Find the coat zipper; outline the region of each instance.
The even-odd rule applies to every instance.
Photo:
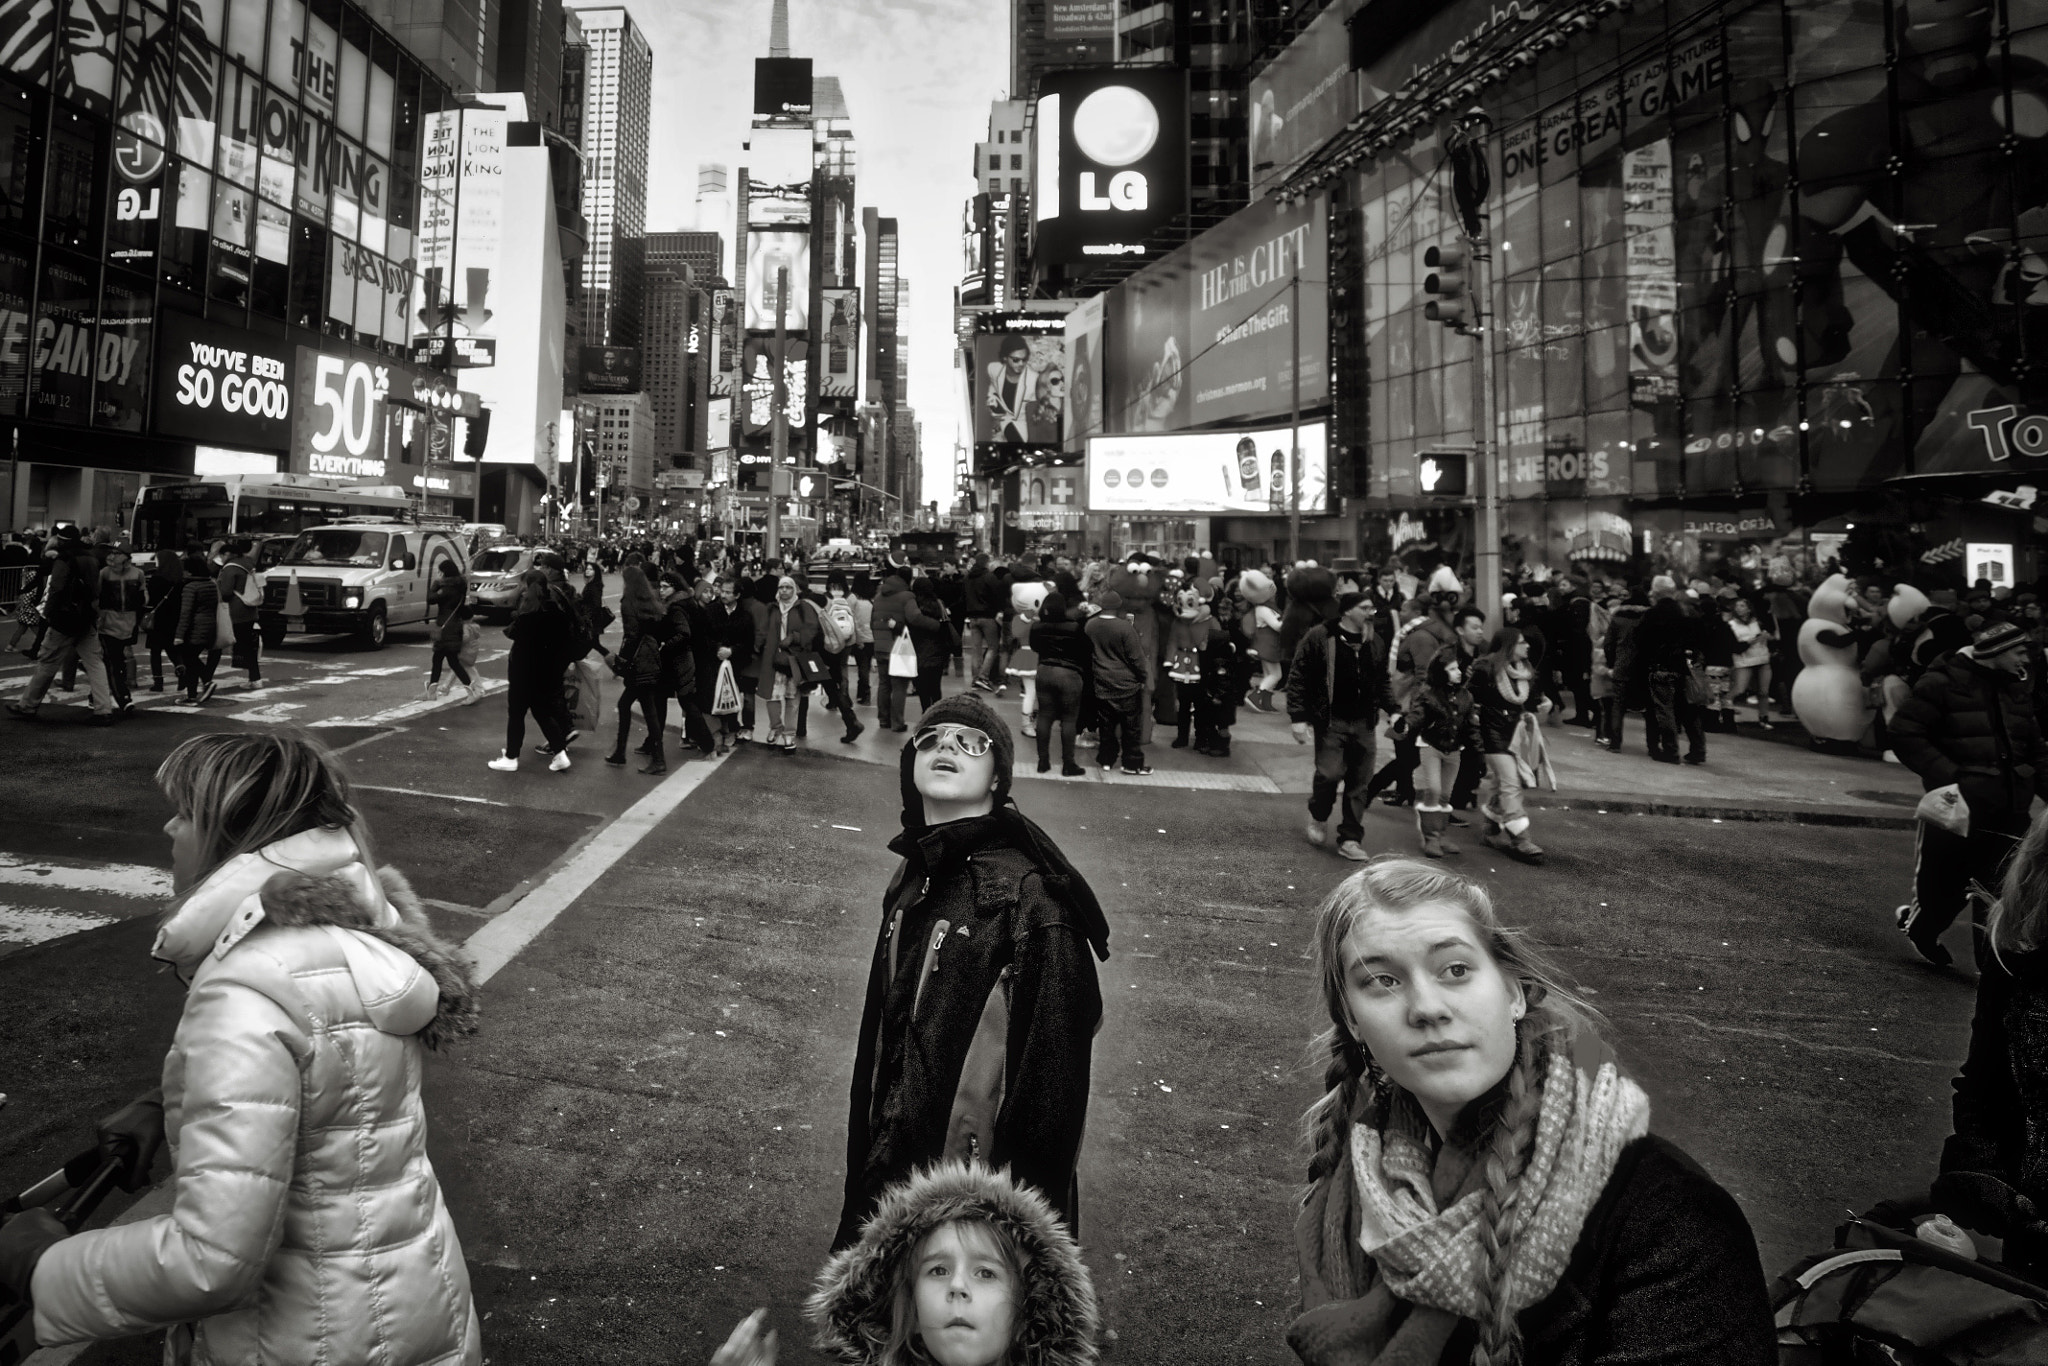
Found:
[[[915,1021],[918,1017],[927,983],[935,977],[939,966],[939,954],[951,927],[949,921],[942,919],[935,924],[914,997],[911,1019]]]

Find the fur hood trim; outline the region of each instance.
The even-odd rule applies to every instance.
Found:
[[[400,871],[386,865],[375,873],[387,904],[398,913],[394,924],[381,908],[366,906],[356,887],[344,876],[314,876],[291,870],[277,872],[260,892],[264,921],[280,927],[336,926],[379,940],[411,958],[430,974],[439,993],[435,1015],[415,1034],[429,1050],[477,1030],[478,1001],[471,966],[464,952],[441,939],[432,929],[418,896]]]
[[[1097,1361],[1098,1311],[1091,1278],[1077,1245],[1050,1204],[1036,1192],[983,1165],[952,1162],[928,1168],[885,1192],[856,1244],[834,1255],[822,1270],[804,1311],[817,1328],[816,1347],[851,1366],[877,1362],[888,1341],[901,1267],[928,1233],[954,1220],[985,1222],[999,1229],[1021,1250],[1025,1279],[1010,1360],[1030,1366],[1090,1366]]]

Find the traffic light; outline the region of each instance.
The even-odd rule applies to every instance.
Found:
[[[1473,320],[1472,305],[1469,293],[1469,271],[1470,251],[1466,245],[1456,242],[1430,246],[1425,253],[1424,264],[1432,269],[1424,282],[1424,291],[1432,297],[1425,307],[1425,317],[1462,333],[1468,329]]]
[[[1419,492],[1425,495],[1444,497],[1466,497],[1469,489],[1469,454],[1462,451],[1424,450],[1417,455],[1417,478]]]

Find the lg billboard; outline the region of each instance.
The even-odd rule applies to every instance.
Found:
[[[1146,243],[1153,231],[1186,210],[1188,173],[1186,72],[1167,69],[1095,69],[1048,73],[1041,79],[1036,118],[1037,129],[1034,258],[1043,264],[1070,264],[1153,255]]]

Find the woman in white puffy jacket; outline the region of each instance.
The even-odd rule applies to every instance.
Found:
[[[166,1361],[202,1363],[481,1363],[480,1336],[462,1251],[428,1156],[420,1086],[424,1050],[473,1028],[474,993],[465,962],[431,933],[417,899],[394,869],[376,869],[341,766],[326,749],[308,738],[285,734],[196,736],[177,747],[156,775],[178,812],[169,824],[178,892],[152,950],[188,981],[188,997],[162,1076],[162,1126],[175,1163],[168,1214],[57,1239],[23,1257],[38,1341],[48,1346],[169,1329]]]

